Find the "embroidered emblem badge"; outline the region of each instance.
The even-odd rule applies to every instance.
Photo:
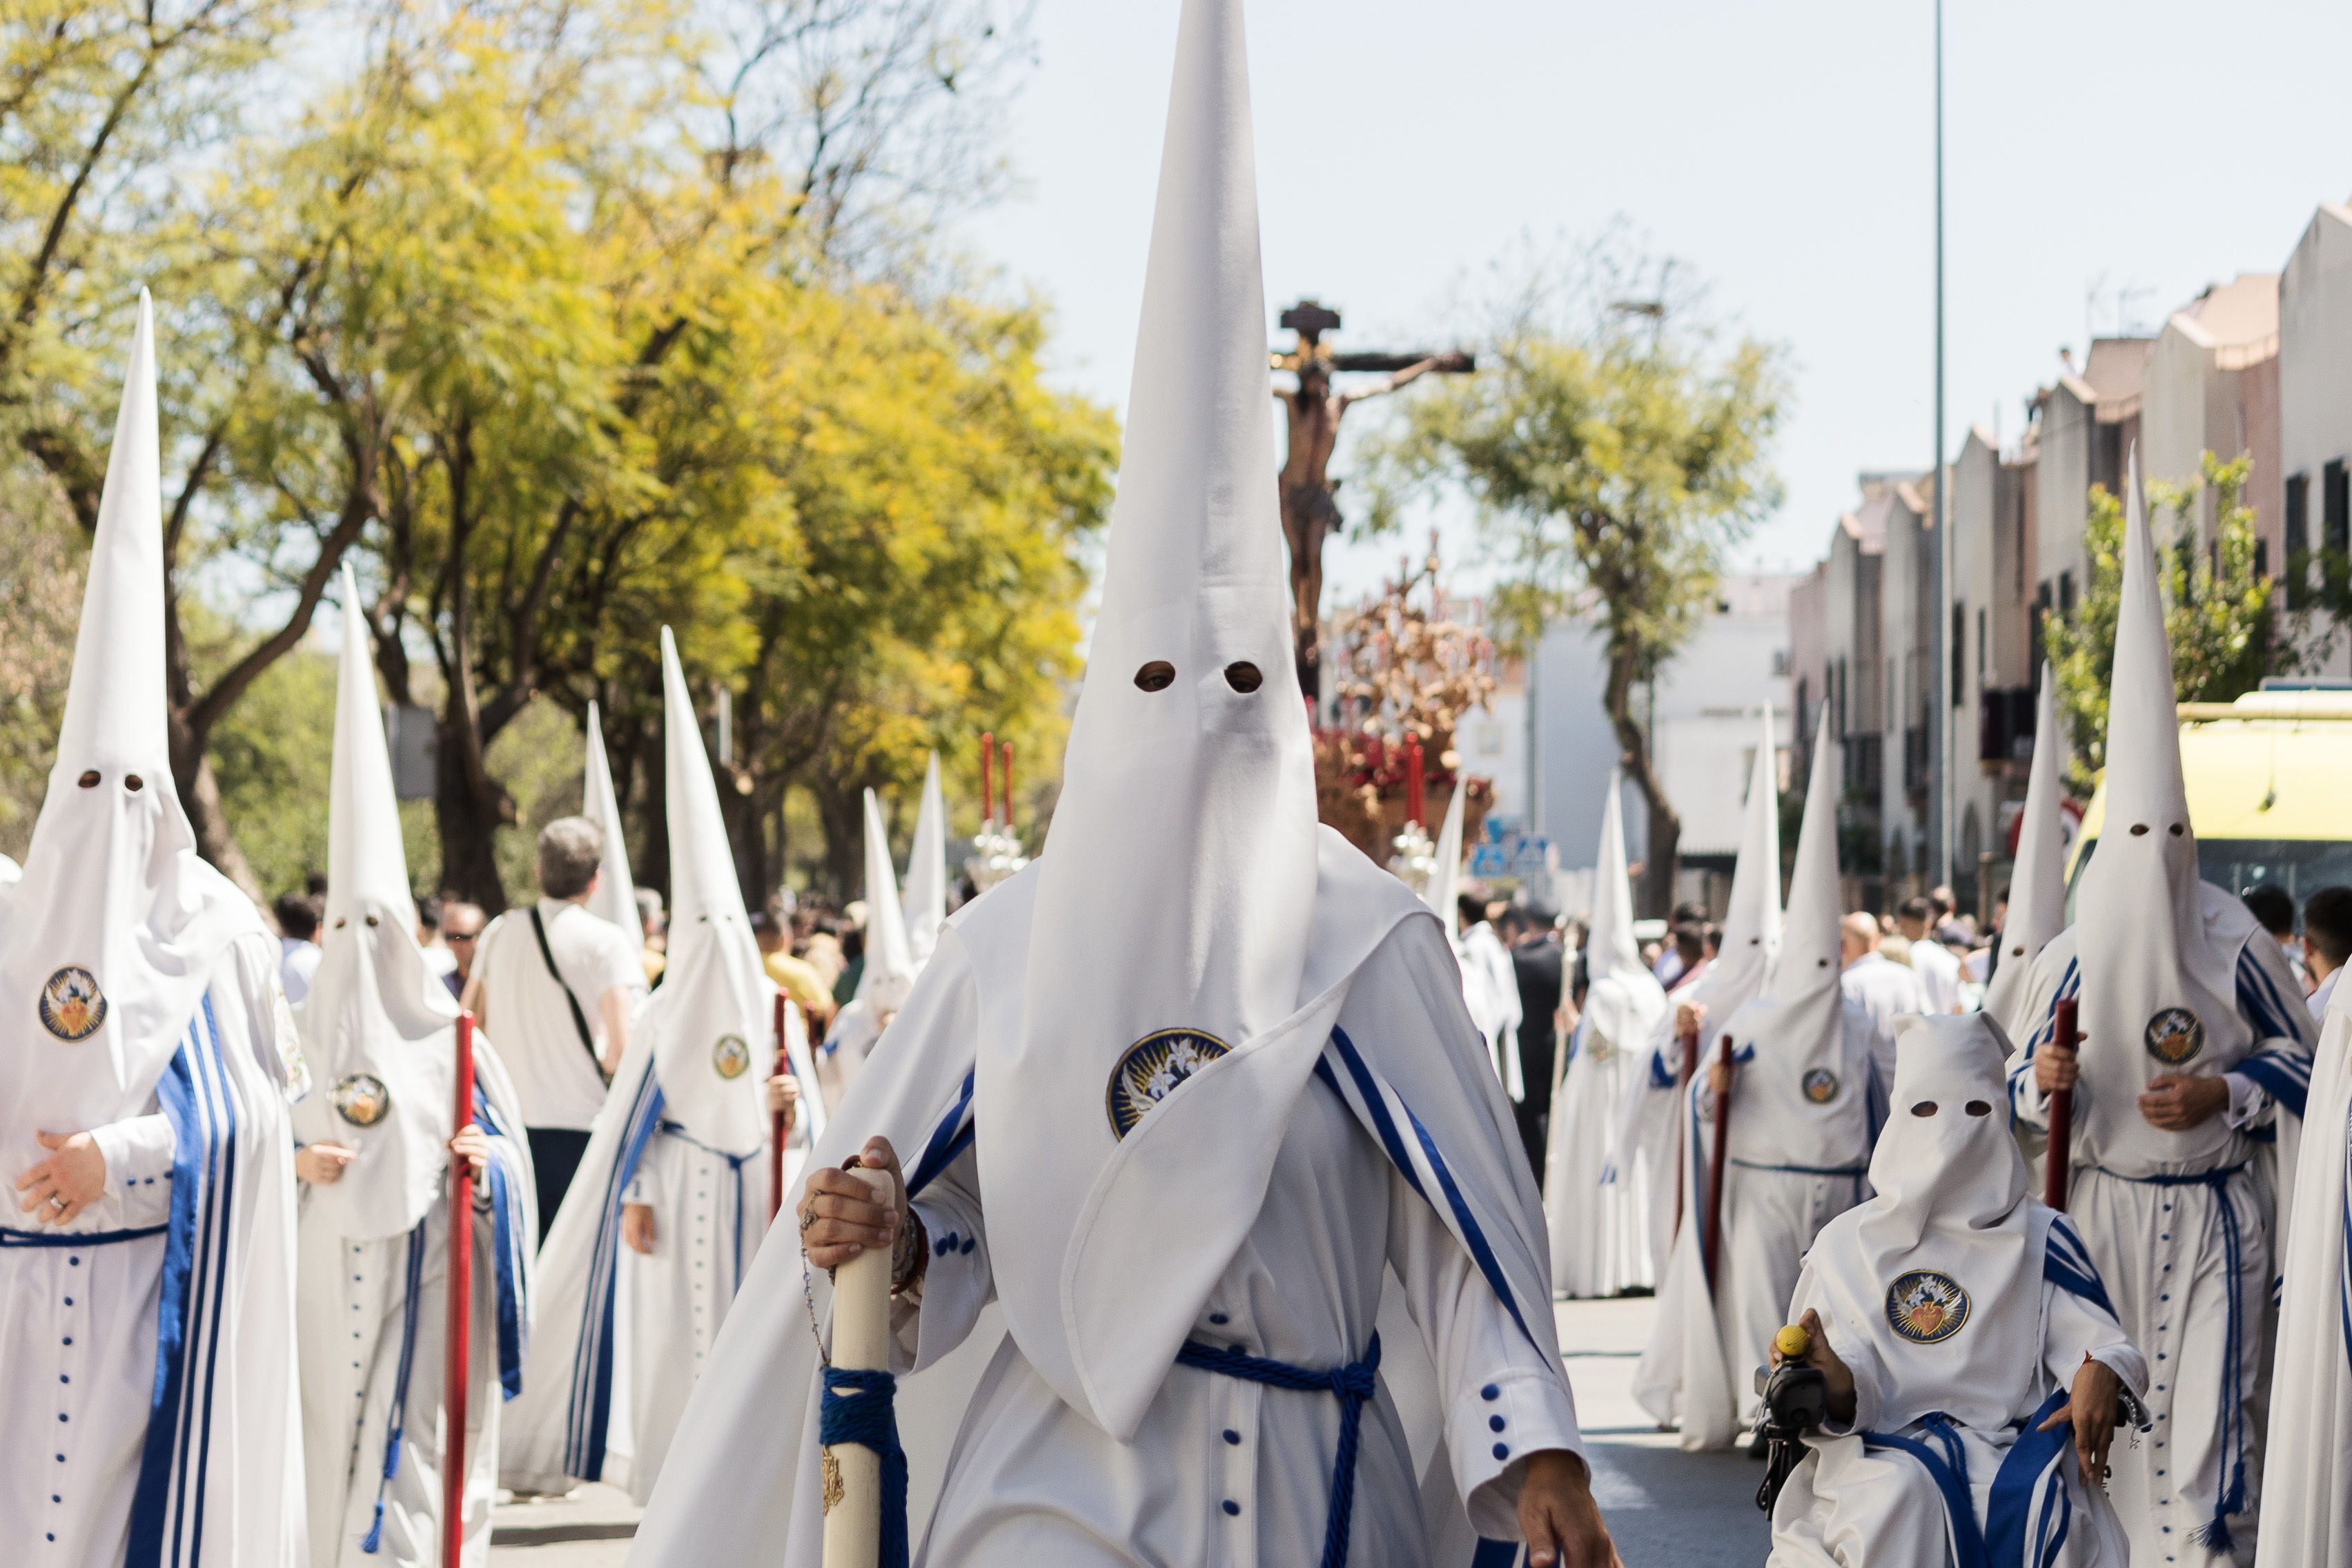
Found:
[[[1896,1333],[1914,1343],[1933,1344],[1948,1340],[1959,1331],[1969,1317],[1970,1300],[1967,1291],[1950,1276],[1937,1271],[1916,1270],[1901,1274],[1889,1288],[1885,1301],[1886,1318]]]
[[[712,1053],[713,1068],[722,1079],[731,1080],[742,1076],[751,1065],[751,1051],[746,1042],[739,1036],[730,1034],[720,1037],[714,1046]]]
[[[1229,1052],[1229,1047],[1213,1037],[1193,1029],[1175,1028],[1150,1034],[1125,1051],[1114,1068],[1107,1089],[1107,1111],[1116,1138],[1123,1139],[1151,1108],[1195,1073]]]
[[[57,970],[45,984],[37,1004],[41,1023],[53,1036],[68,1042],[79,1042],[96,1032],[103,1024],[109,1006],[91,971],[78,965],[66,965]]]
[[[1826,1068],[1814,1068],[1805,1073],[1801,1081],[1801,1091],[1808,1101],[1816,1105],[1825,1105],[1836,1098],[1840,1088],[1840,1080],[1837,1074]]]
[[[354,1072],[338,1080],[334,1086],[331,1099],[335,1110],[345,1121],[357,1127],[370,1127],[380,1121],[389,1110],[389,1092],[382,1079],[369,1074]]]
[[[2144,1034],[2147,1051],[2156,1059],[2169,1066],[2179,1066],[2196,1058],[2202,1049],[2206,1034],[2200,1018],[2191,1010],[2179,1006],[2161,1009],[2149,1019]]]

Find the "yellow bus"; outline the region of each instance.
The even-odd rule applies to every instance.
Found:
[[[2190,817],[2203,879],[2239,896],[2265,882],[2283,888],[2300,905],[2315,889],[2332,885],[2352,886],[2352,688],[2300,686],[2283,682],[2223,703],[2185,702],[2179,705],[2181,752]],[[2069,895],[2101,832],[2105,795],[2103,783],[2086,807],[2069,868]]]

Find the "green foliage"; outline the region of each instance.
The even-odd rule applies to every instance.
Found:
[[[256,883],[267,897],[302,891],[308,874],[326,872],[328,860],[327,803],[330,792],[338,659],[314,647],[307,647],[270,665],[215,731],[211,752],[226,813],[237,827]],[[197,668],[208,675],[227,658],[236,640],[234,623],[184,601],[183,611]]]
[[[1661,914],[1671,895],[1677,822],[1650,764],[1649,741],[1632,713],[1633,691],[1678,651],[1711,597],[1726,552],[1780,498],[1766,456],[1787,400],[1786,374],[1778,351],[1750,337],[1726,343],[1696,319],[1695,306],[1668,299],[1644,322],[1615,310],[1612,301],[1668,281],[1671,263],[1631,279],[1604,255],[1578,290],[1586,321],[1562,325],[1534,288],[1508,311],[1473,375],[1451,378],[1402,405],[1394,428],[1370,453],[1377,484],[1373,527],[1391,526],[1403,491],[1433,479],[1454,482],[1477,504],[1484,538],[1508,574],[1494,598],[1498,643],[1528,648],[1546,621],[1568,613],[1599,619],[1608,668],[1603,699],[1632,777],[1648,800],[1655,851],[1644,878],[1644,904]]]
[[[2153,481],[2147,486],[2153,531],[2155,515],[2172,516],[2171,542],[2158,547],[2158,557],[2177,700],[2226,702],[2256,688],[2264,675],[2292,672],[2301,662],[2293,644],[2276,635],[2272,605],[2273,579],[2255,573],[2255,513],[2242,500],[2251,456],[2223,463],[2206,451],[2198,479],[2179,485]],[[2071,616],[2048,615],[2043,621],[2043,641],[2058,687],[2058,704],[2070,742],[2069,787],[2087,796],[2105,765],[2105,744],[2123,567],[2124,510],[2119,498],[2095,484],[2084,536],[2090,577]],[[2193,513],[2200,493],[2211,490],[2216,528],[2210,550],[2200,550]]]
[[[53,489],[31,464],[0,464],[0,852],[22,859],[46,790],[66,694],[83,588],[86,552]]]

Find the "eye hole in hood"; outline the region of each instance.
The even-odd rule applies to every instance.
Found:
[[[1263,684],[1263,675],[1257,666],[1248,661],[1236,661],[1226,666],[1223,672],[1228,685],[1236,692],[1246,694],[1256,691]]]
[[[1173,684],[1175,674],[1173,665],[1164,660],[1153,660],[1146,663],[1139,669],[1134,679],[1136,686],[1146,692],[1156,692],[1165,689]]]

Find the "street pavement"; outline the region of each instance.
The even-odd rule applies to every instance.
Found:
[[[1679,1451],[1671,1434],[1660,1433],[1630,1396],[1632,1373],[1655,1310],[1647,1298],[1560,1304],[1555,1311],[1595,1476],[1595,1492],[1628,1568],[1758,1568],[1769,1551],[1769,1531],[1753,1500],[1764,1467],[1742,1455],[1690,1455]],[[562,1500],[503,1505],[496,1511],[491,1559],[502,1568],[618,1568],[625,1561],[636,1512],[623,1492],[592,1486]]]

